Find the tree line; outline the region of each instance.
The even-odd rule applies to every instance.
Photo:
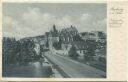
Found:
[[[34,46],[35,46],[33,41],[29,39],[27,39],[24,41],[19,41],[21,40],[16,41],[15,38],[3,38],[2,53],[2,57],[3,57],[2,59],[3,65],[9,65],[13,64],[17,65],[16,64],[20,65],[24,65],[27,64],[32,61],[37,60],[37,56],[35,51],[34,50]]]

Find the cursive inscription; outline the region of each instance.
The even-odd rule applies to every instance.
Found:
[[[122,16],[124,13],[124,9],[120,7],[111,7],[110,10],[110,15],[111,13],[110,17],[111,17],[109,21],[110,27],[120,27],[124,22],[123,18],[122,20]]]

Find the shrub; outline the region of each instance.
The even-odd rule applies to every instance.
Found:
[[[68,53],[69,57],[71,57],[75,59],[77,59],[79,55],[78,54],[75,46],[72,46],[69,51]]]

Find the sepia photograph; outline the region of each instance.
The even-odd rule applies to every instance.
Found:
[[[3,3],[2,10],[2,47],[2,77],[25,78],[107,78],[107,21],[107,3]]]

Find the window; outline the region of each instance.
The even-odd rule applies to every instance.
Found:
[[[85,53],[85,50],[83,50],[83,53]]]
[[[73,38],[71,36],[71,41],[73,41]]]
[[[68,38],[68,43],[69,41],[69,36]]]
[[[65,41],[65,38],[63,36],[63,41]]]

